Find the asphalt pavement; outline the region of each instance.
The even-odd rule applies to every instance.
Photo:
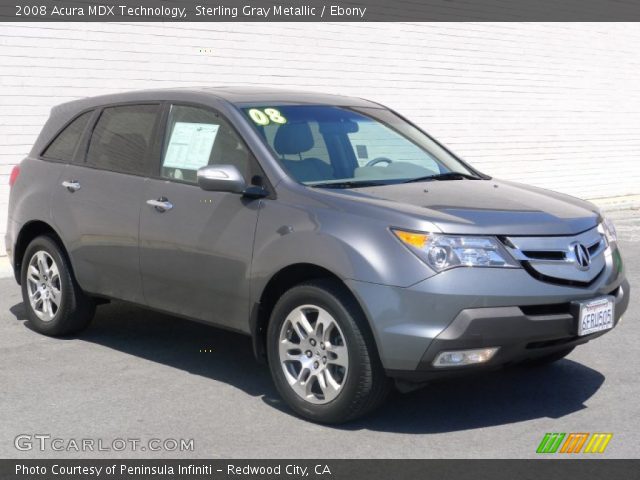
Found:
[[[612,332],[575,350],[568,358],[545,368],[507,370],[475,377],[439,382],[409,394],[394,394],[383,408],[363,420],[341,427],[320,426],[295,417],[279,399],[266,367],[255,363],[247,337],[120,303],[101,306],[91,327],[76,338],[51,339],[30,331],[18,286],[11,278],[0,278],[0,457],[7,458],[341,458],[532,458],[545,432],[610,432],[614,434],[602,458],[638,458],[640,439],[640,294],[636,288],[623,322]],[[640,210],[629,210],[615,213],[627,274],[633,287],[640,285]],[[174,448],[183,439],[184,451]],[[122,439],[128,446],[121,452]]]

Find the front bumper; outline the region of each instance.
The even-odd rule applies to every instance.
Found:
[[[606,333],[611,330],[603,331],[584,336],[577,336],[577,319],[571,312],[571,304],[558,304],[537,308],[501,307],[469,309],[462,310],[451,324],[432,341],[420,361],[416,369],[412,371],[401,371],[388,370],[389,376],[409,381],[421,381],[484,370],[488,370],[546,355],[585,343]],[[432,366],[434,361],[439,352],[488,347],[499,346],[499,350],[488,363],[445,368]],[[626,281],[610,293],[614,298],[614,328],[616,327],[629,303],[629,285]]]
[[[629,284],[624,278],[622,267],[610,263],[594,284],[587,288],[546,283],[534,278],[523,269],[500,269],[458,268],[434,276],[408,288],[386,286],[349,280],[347,284],[362,305],[369,320],[383,365],[390,376],[417,381],[492,368],[549,353],[584,343],[605,333],[601,332],[577,338],[577,321],[570,311],[570,303],[577,300],[588,300],[604,295],[613,295],[615,299],[615,326],[629,304]],[[435,369],[431,364],[440,351],[489,347],[501,347],[487,364]]]

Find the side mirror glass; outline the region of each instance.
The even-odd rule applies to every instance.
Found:
[[[240,171],[233,165],[209,165],[200,168],[197,172],[197,182],[201,189],[207,191],[218,191],[236,193],[243,193],[247,185]]]

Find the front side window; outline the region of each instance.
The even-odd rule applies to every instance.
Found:
[[[192,106],[172,105],[169,116],[162,159],[161,177],[195,183],[197,179],[197,170],[203,166],[219,164],[234,165],[244,175],[246,180],[250,182],[255,173],[255,164],[252,155],[245,144],[229,123],[216,112],[206,109]]]
[[[92,134],[86,160],[87,164],[111,171],[144,175],[149,173],[147,154],[152,142],[154,128],[159,110],[159,105],[129,105],[125,106],[109,107],[103,110]]]
[[[430,138],[412,125],[388,110],[380,108],[353,108],[324,105],[276,105],[272,106],[248,106],[242,108],[249,121],[254,125],[291,176],[302,183],[314,186],[377,184],[383,185],[457,173],[471,178],[476,175]]]
[[[67,162],[72,160],[76,149],[82,135],[93,112],[89,111],[84,113],[79,116],[64,128],[47,148],[42,155],[44,158],[56,160],[67,161]]]

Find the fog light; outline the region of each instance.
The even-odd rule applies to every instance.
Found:
[[[488,348],[454,351],[448,351],[440,352],[433,362],[434,367],[443,367],[460,366],[474,364],[485,363],[491,359],[500,347],[490,347]]]

